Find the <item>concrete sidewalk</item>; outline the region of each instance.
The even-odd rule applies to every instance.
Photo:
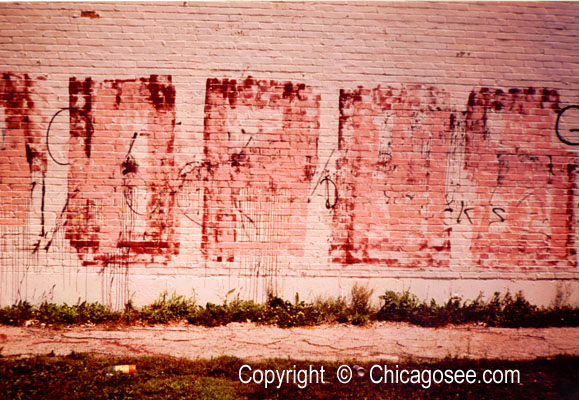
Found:
[[[16,327],[0,326],[0,346],[2,355],[7,356],[46,354],[52,352],[58,355],[66,355],[72,351],[106,355],[167,355],[194,359],[228,355],[253,360],[275,357],[314,360],[343,360],[347,359],[366,360],[386,359],[394,362],[406,358],[438,360],[447,357],[487,359],[525,360],[562,354],[579,356],[579,328],[526,328],[522,329],[490,328],[474,326],[456,326],[441,328],[422,328],[399,323],[373,323],[363,327],[340,325],[327,325],[308,328],[283,329],[271,326],[260,326],[248,323],[234,323],[223,327],[210,328],[179,324],[145,327],[130,327],[110,330],[102,327],[75,326],[57,330],[37,327]]]

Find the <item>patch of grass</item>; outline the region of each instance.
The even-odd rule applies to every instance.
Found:
[[[520,383],[487,384],[481,383],[465,384],[432,384],[427,390],[419,384],[373,384],[368,373],[346,385],[337,381],[337,369],[342,362],[300,361],[284,359],[274,359],[252,362],[230,357],[223,357],[207,360],[190,360],[167,357],[98,357],[82,354],[74,354],[66,357],[41,356],[29,358],[0,358],[0,399],[56,399],[60,400],[83,399],[327,399],[448,399],[452,398],[493,399],[575,399],[578,391],[577,382],[579,378],[579,357],[560,357],[523,362],[449,359],[434,363],[410,361],[394,364],[385,361],[357,362],[350,360],[344,364],[359,365],[368,372],[373,365],[380,365],[399,370],[474,370],[479,378],[485,370],[519,370]],[[239,381],[239,368],[246,364],[254,370],[297,370],[324,367],[324,383],[314,382],[301,389],[293,382],[283,384],[280,388],[252,383],[244,384]],[[137,374],[107,376],[100,372],[108,366],[120,364],[136,364]]]
[[[39,323],[58,324],[100,323],[109,322],[116,322],[121,320],[122,313],[111,310],[107,307],[98,303],[91,303],[83,302],[76,305],[69,306],[68,304],[59,305],[54,303],[44,302],[36,307],[25,301],[9,307],[0,308],[0,323],[8,325],[21,325],[28,321],[34,321]]]
[[[152,304],[144,307],[139,311],[138,311],[136,316],[138,319],[151,324],[155,324],[159,323],[163,324],[168,322],[181,320],[185,318],[196,309],[196,300],[174,293],[170,297],[166,290],[157,301]]]
[[[34,318],[42,323],[59,324],[97,323],[114,322],[121,320],[121,313],[110,310],[108,307],[98,303],[91,303],[83,302],[79,304],[70,306],[66,304],[61,305],[57,305],[53,303],[43,302],[34,311]]]
[[[318,316],[317,323],[349,323],[351,319],[350,311],[347,299],[341,295],[335,298],[329,297],[319,297],[314,300],[313,305],[318,312]]]
[[[344,297],[333,298],[318,298],[312,303],[301,301],[297,292],[294,303],[270,294],[265,304],[257,304],[252,301],[237,299],[230,303],[226,299],[222,305],[209,303],[203,308],[198,308],[187,317],[190,323],[198,325],[213,326],[223,325],[232,322],[252,322],[260,324],[270,324],[285,328],[316,325],[324,323],[349,323],[359,325],[368,322],[372,315],[370,301],[373,291],[364,286],[354,285],[349,304]]]
[[[19,301],[19,302],[11,306],[0,309],[0,323],[7,325],[22,325],[24,322],[33,318],[35,314],[35,309],[29,302],[25,301]]]
[[[225,325],[232,322],[250,322],[275,325],[285,328],[316,325],[324,323],[345,323],[361,325],[373,320],[406,322],[421,326],[436,327],[452,324],[479,323],[487,326],[508,327],[538,327],[579,326],[579,309],[558,303],[548,308],[535,306],[529,303],[520,292],[513,296],[508,292],[502,296],[497,292],[489,301],[483,300],[482,295],[473,300],[463,301],[457,298],[452,298],[440,305],[433,300],[429,302],[422,301],[408,291],[401,292],[388,291],[380,297],[382,304],[378,310],[372,307],[372,290],[365,286],[354,285],[349,297],[319,298],[312,302],[301,301],[297,293],[293,302],[269,294],[267,302],[262,304],[236,297],[232,302],[228,298],[233,290],[228,293],[222,304],[208,303],[204,306],[198,305],[195,299],[165,292],[152,304],[138,309],[128,303],[123,311],[115,311],[97,303],[81,303],[70,306],[66,304],[60,305],[45,302],[35,307],[26,301],[0,309],[0,324],[21,325],[32,323],[51,325],[88,323],[131,324],[137,323],[160,324],[186,320],[193,325],[214,326]]]
[[[238,298],[229,304],[226,300],[223,305],[217,305],[209,302],[204,308],[199,308],[188,316],[188,320],[191,324],[210,326],[214,326],[223,325],[232,322],[252,322],[262,324],[273,324],[282,327],[289,327],[310,325],[314,325],[318,319],[313,305],[299,300],[299,298],[296,294],[296,300],[293,304],[276,296],[270,295],[266,304],[257,304],[252,301],[242,300]]]
[[[383,305],[374,317],[378,320],[385,321],[402,321],[422,326],[435,327],[451,324],[480,323],[488,326],[505,327],[538,327],[579,326],[579,309],[568,306],[556,305],[550,308],[538,307],[529,303],[523,296],[521,292],[517,292],[514,297],[508,292],[502,297],[498,292],[486,303],[482,298],[482,294],[472,301],[462,301],[456,298],[451,298],[446,304],[438,305],[433,299],[429,302],[421,301],[408,291],[399,293],[388,291],[379,298],[383,300]]]

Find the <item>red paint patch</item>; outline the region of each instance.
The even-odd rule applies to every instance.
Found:
[[[150,100],[158,111],[167,111],[174,110],[176,92],[170,76],[162,77],[161,78],[157,75],[151,75],[149,81],[146,85],[150,93]]]
[[[169,77],[154,76],[136,80],[119,80],[94,83],[88,78],[81,82],[74,78],[70,79],[71,133],[69,148],[69,201],[67,213],[66,237],[79,253],[84,264],[91,265],[96,261],[119,260],[127,259],[145,262],[168,262],[172,256],[178,253],[179,245],[174,239],[177,220],[174,214],[175,202],[174,181],[178,172],[175,167],[173,152],[175,119],[175,90]]]
[[[506,92],[499,89],[482,88],[471,93],[466,116],[466,137],[465,178],[471,181],[475,188],[473,231],[471,249],[473,260],[477,265],[499,268],[528,268],[547,264],[564,267],[577,265],[575,246],[576,225],[573,210],[576,182],[575,168],[568,167],[577,165],[577,158],[557,141],[554,131],[559,96],[555,90],[511,89]]]
[[[46,172],[46,148],[41,129],[31,121],[35,115],[34,104],[31,97],[33,86],[32,79],[26,74],[3,73],[0,78],[0,105],[4,119],[1,123],[2,127],[0,134],[0,181],[0,194],[1,200],[0,221],[1,225],[24,225],[27,208],[26,201],[31,197],[30,190],[34,190],[36,184],[40,188],[40,182],[33,182],[33,174]]]
[[[82,138],[84,142],[84,150],[87,158],[91,157],[91,144],[93,132],[92,101],[93,93],[93,82],[91,78],[87,78],[83,81],[79,81],[73,77],[69,79],[69,88],[70,126],[70,133],[72,137],[78,138]]]
[[[334,209],[334,230],[330,252],[334,262],[346,264],[361,263],[382,264],[386,266],[417,267],[448,266],[449,233],[443,223],[443,218],[446,172],[446,155],[449,149],[449,127],[448,94],[433,88],[413,86],[400,89],[379,87],[372,90],[361,88],[351,91],[340,90],[340,111],[336,184],[340,194],[340,199]]]
[[[301,85],[271,81],[258,81],[248,78],[240,85],[234,80],[207,79],[204,132],[204,152],[206,160],[207,179],[204,190],[204,212],[202,228],[202,249],[207,259],[215,261],[233,261],[240,257],[290,255],[302,255],[306,229],[307,203],[308,193],[317,161],[317,144],[319,120],[319,97],[312,94],[311,88]]]

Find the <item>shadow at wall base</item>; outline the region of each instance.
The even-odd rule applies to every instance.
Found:
[[[319,297],[349,297],[353,285],[358,284],[373,289],[372,301],[376,305],[380,304],[379,297],[389,290],[397,292],[408,291],[421,299],[435,299],[440,305],[453,296],[459,296],[462,300],[475,299],[482,291],[484,299],[489,299],[496,292],[503,294],[508,291],[513,294],[520,291],[530,303],[540,306],[551,306],[557,303],[579,306],[579,281],[578,277],[523,279],[519,277],[463,278],[450,276],[432,278],[411,276],[403,277],[322,277],[316,276],[292,277],[278,277],[274,283],[271,277],[203,276],[184,273],[168,275],[135,274],[128,276],[104,276],[96,271],[77,271],[65,274],[29,273],[24,277],[18,272],[3,272],[0,282],[0,306],[11,305],[24,299],[36,305],[44,301],[60,304],[65,303],[72,305],[83,301],[100,303],[121,310],[129,299],[136,306],[151,304],[160,297],[163,292],[174,293],[196,299],[198,304],[204,305],[208,302],[222,304],[226,299],[230,301],[236,298],[265,302],[270,289],[279,297],[292,301],[299,295],[299,300],[312,301]]]

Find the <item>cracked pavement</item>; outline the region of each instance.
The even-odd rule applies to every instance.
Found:
[[[448,357],[479,359],[529,360],[539,357],[549,357],[561,354],[579,356],[579,328],[492,328],[468,325],[439,328],[424,328],[401,323],[388,323],[380,322],[361,327],[342,325],[327,325],[284,329],[273,326],[262,326],[249,323],[233,323],[226,326],[209,328],[189,325],[185,323],[168,325],[120,327],[112,329],[100,326],[71,326],[60,329],[0,326],[0,354],[4,356],[27,356],[52,353],[64,356],[72,351],[104,355],[167,355],[192,359],[229,355],[251,360],[270,358],[287,358],[309,360],[373,360],[382,359],[394,362],[403,359],[439,360]]]

